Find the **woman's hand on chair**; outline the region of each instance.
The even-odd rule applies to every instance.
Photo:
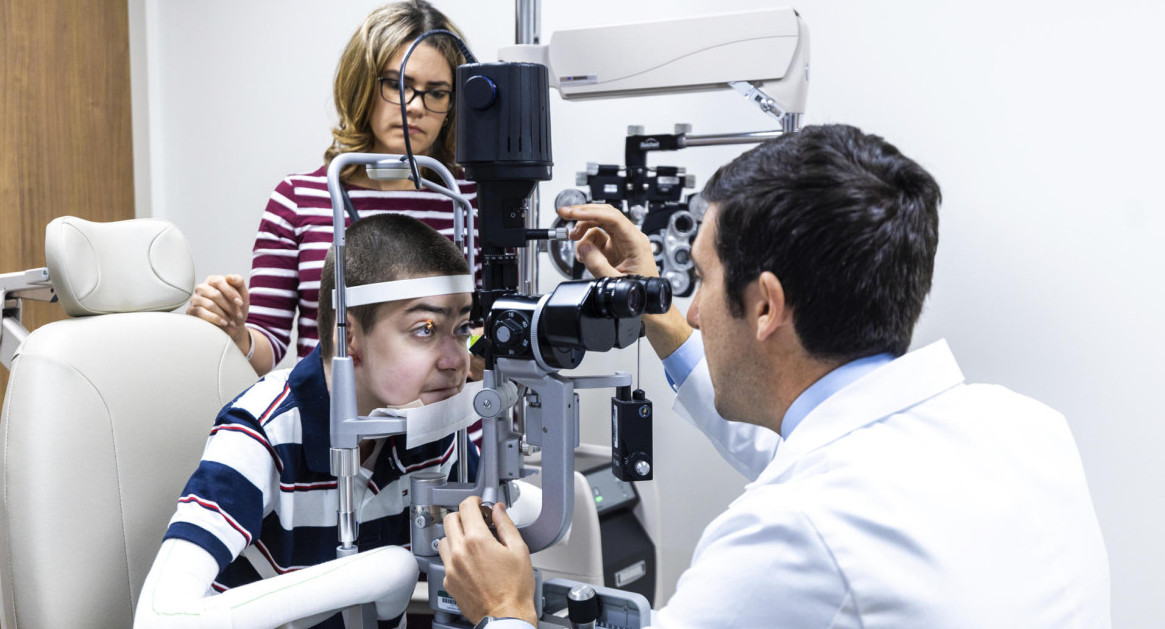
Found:
[[[245,324],[249,308],[249,293],[244,278],[239,275],[211,275],[202,283],[196,286],[186,313],[209,322],[223,329],[237,345],[242,353],[246,354],[250,352],[253,340]]]

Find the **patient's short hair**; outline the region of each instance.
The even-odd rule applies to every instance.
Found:
[[[429,276],[469,274],[469,270],[465,258],[454,243],[423,222],[402,214],[381,214],[361,219],[347,228],[344,256],[345,279],[348,286],[354,286]],[[335,245],[328,250],[323,267],[319,295],[318,318],[319,342],[322,356],[327,359],[334,355],[335,310],[332,304],[332,294],[335,284]],[[379,307],[385,304],[369,304],[350,308],[347,310],[364,331],[371,330],[377,319]]]

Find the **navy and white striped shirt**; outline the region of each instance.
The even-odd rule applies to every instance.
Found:
[[[338,495],[336,478],[330,472],[329,394],[318,347],[292,369],[273,372],[238,396],[219,413],[199,465],[185,487],[165,537],[187,540],[203,548],[217,560],[221,570],[213,586],[220,591],[336,558]],[[452,436],[408,451],[402,437],[382,439],[361,474],[368,484],[358,483],[359,549],[367,550],[387,545],[409,546],[409,474],[422,470],[436,470],[451,474],[458,456]],[[476,470],[477,453],[470,447],[468,469]],[[338,614],[317,627],[330,627],[339,622]]]

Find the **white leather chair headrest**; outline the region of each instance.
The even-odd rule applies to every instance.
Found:
[[[138,219],[104,223],[97,223],[70,216],[54,219],[46,228],[46,260],[53,286],[66,313],[73,317],[112,313],[175,310],[190,298],[195,282],[193,258],[185,238],[173,224],[159,219]]]

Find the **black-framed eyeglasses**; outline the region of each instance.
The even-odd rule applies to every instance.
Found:
[[[438,88],[426,90],[418,90],[406,84],[404,91],[406,105],[411,103],[418,95],[421,97],[424,108],[433,113],[445,113],[449,112],[453,104],[452,96],[454,91],[444,88]],[[396,105],[400,105],[400,83],[397,78],[389,77],[378,77],[381,97],[387,102]]]

